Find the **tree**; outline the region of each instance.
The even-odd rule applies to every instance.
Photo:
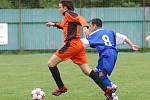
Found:
[[[75,7],[79,8],[80,7],[139,7],[144,6],[143,2],[145,1],[147,3],[144,5],[148,6],[150,6],[150,0],[77,0],[73,0],[74,2]],[[0,7],[1,8],[5,8],[3,9],[10,8],[19,8],[19,5],[23,6],[21,7],[23,8],[57,8],[58,6],[58,4],[60,0],[7,0],[1,0]],[[19,1],[22,3],[20,4],[19,3]]]
[[[57,8],[58,6],[59,0],[40,0],[40,6],[43,8],[53,8],[51,7]]]
[[[8,0],[1,0],[0,3],[0,9],[4,9],[13,8],[13,7],[12,3]]]

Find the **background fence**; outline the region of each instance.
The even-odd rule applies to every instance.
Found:
[[[4,7],[0,7],[5,9],[0,9],[0,23],[7,23],[8,25],[8,44],[6,45],[0,45],[0,49],[1,51],[10,50],[41,50],[56,49],[60,47],[62,45],[63,41],[63,36],[61,31],[53,27],[46,27],[46,22],[50,21],[57,22],[62,20],[64,18],[62,18],[54,4],[59,2],[56,0],[54,1],[52,0],[48,2],[54,2],[53,4],[53,8],[49,8],[47,4],[47,8],[37,8],[40,4],[36,3],[38,2],[32,4],[28,1],[26,5],[25,1],[20,1],[16,2],[17,1],[12,2],[14,8],[18,7],[20,9],[10,9],[8,6],[9,10]],[[150,7],[147,7],[149,3],[142,3],[146,1],[138,2],[125,4],[130,6],[128,7],[124,7],[122,2],[122,7],[118,7],[117,4],[113,3],[108,0],[105,4],[104,0],[95,4],[90,0],[89,1],[91,2],[87,2],[83,0],[76,0],[77,3],[75,4],[77,8],[76,11],[77,12],[85,17],[87,21],[88,21],[93,18],[97,17],[102,19],[104,23],[104,27],[108,28],[126,35],[135,43],[139,45],[140,45],[141,48],[150,48],[150,44],[144,41],[145,36],[150,35]],[[124,49],[129,49],[129,47],[127,46],[120,46],[117,48]],[[103,2],[104,6],[102,7],[98,4],[102,4]],[[111,5],[115,5],[114,7],[110,7]],[[32,8],[31,4],[35,6]],[[24,8],[29,8],[27,9],[22,9]],[[119,3],[119,0],[118,2],[115,3]],[[33,1],[35,0],[30,0]]]

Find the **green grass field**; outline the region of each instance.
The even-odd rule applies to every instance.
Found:
[[[99,89],[97,85],[89,78],[83,74],[78,66],[73,64],[70,60],[62,63],[59,66],[59,67],[63,80],[68,87],[69,88],[68,92],[58,97],[51,96],[51,92],[55,87],[56,86],[49,72],[47,65],[47,61],[51,54],[25,54],[23,55],[0,55],[0,100],[31,100],[31,96],[30,94],[32,89],[39,87],[43,89],[46,94],[45,99],[46,100],[105,100],[103,94]],[[117,63],[115,68],[111,76],[111,78],[115,84],[117,84],[119,88],[118,89],[117,93],[119,97],[119,100],[150,100],[150,54],[148,53],[119,53]],[[97,54],[89,53],[88,52],[89,65],[94,67],[97,63],[98,58]]]

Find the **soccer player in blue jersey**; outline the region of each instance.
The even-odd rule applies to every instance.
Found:
[[[121,44],[123,44],[125,41],[133,50],[138,51],[140,46],[133,44],[133,42],[124,35],[110,30],[106,29],[102,27],[102,23],[101,19],[97,18],[94,19],[92,19],[90,23],[89,34],[86,38],[83,38],[81,39],[85,47],[87,47],[89,46],[93,48],[96,48],[99,54],[99,58],[98,63],[96,67],[96,72],[99,76],[102,81],[103,79],[103,83],[107,86],[112,87],[114,89],[114,93],[110,94],[112,95],[106,95],[105,93],[106,99],[107,100],[118,100],[118,98],[115,93],[116,89],[116,85],[112,84],[112,83],[108,76],[110,76],[114,68],[116,61],[118,53],[118,50],[116,49],[116,45]]]

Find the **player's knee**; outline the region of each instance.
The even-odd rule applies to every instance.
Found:
[[[52,62],[48,62],[48,67],[54,67],[55,66]]]
[[[89,74],[89,72],[85,70],[82,70],[83,73],[88,76]]]
[[[99,77],[106,76],[107,76],[107,74],[103,72],[99,72]]]
[[[90,67],[86,64],[82,65],[80,65],[80,67],[82,71],[85,75],[89,76],[89,75],[92,70],[93,69],[89,68]]]
[[[81,71],[86,75],[89,76],[89,75],[92,70],[93,69],[86,68]]]

